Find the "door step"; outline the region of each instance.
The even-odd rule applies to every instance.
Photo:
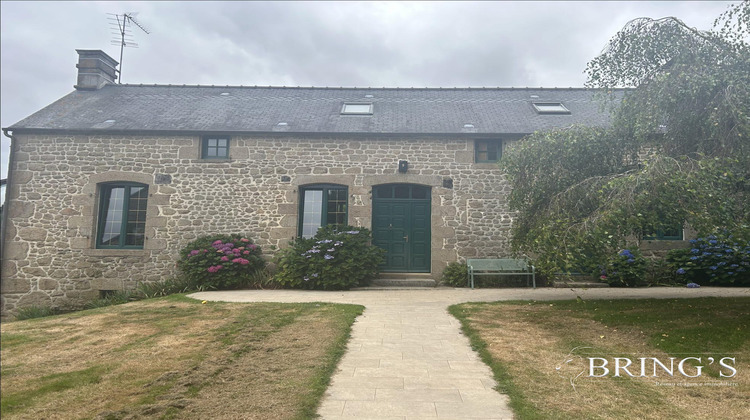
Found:
[[[553,282],[553,288],[607,288],[610,286],[606,283],[593,281],[567,281],[557,280]]]
[[[432,279],[430,273],[381,273],[380,277],[370,281],[370,287],[376,287],[381,288],[385,287],[390,288],[413,288],[436,287],[436,281]]]

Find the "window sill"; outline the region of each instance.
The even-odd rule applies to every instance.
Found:
[[[222,158],[213,158],[209,159],[196,159],[191,162],[200,163],[228,163],[233,162],[233,160],[229,158],[224,159]]]
[[[473,167],[477,169],[499,169],[498,162],[475,162],[474,164],[473,162]]]
[[[688,248],[689,246],[689,241],[683,240],[673,240],[665,239],[661,240],[657,239],[645,239],[641,241],[640,248],[642,250],[666,250]]]
[[[87,256],[100,256],[104,257],[111,256],[146,256],[150,254],[150,250],[140,249],[83,249],[83,254]]]

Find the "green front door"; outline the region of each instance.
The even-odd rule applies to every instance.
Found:
[[[373,243],[387,251],[385,263],[380,267],[381,271],[394,272],[430,272],[430,212],[431,206],[430,187],[405,184],[390,184],[373,187]]]

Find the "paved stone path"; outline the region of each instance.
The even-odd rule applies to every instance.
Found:
[[[461,334],[459,322],[448,314],[446,307],[452,304],[473,301],[529,300],[597,299],[634,298],[674,298],[720,296],[750,296],[750,288],[716,288],[586,289],[466,289],[439,288],[423,290],[365,290],[342,292],[271,290],[201,292],[189,295],[195,299],[237,302],[325,302],[362,304],[367,309],[355,322],[347,350],[317,413],[324,419],[397,419],[406,420],[429,419],[510,419],[513,415],[507,405],[507,397],[493,390],[496,384],[491,371],[470,348],[468,339]]]

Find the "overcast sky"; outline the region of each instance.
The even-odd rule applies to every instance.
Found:
[[[113,45],[107,13],[139,12],[136,18],[151,34],[146,34],[135,28],[131,31],[138,48],[125,48],[122,66],[122,83],[385,87],[432,87],[533,86],[554,87],[583,86],[585,64],[599,53],[614,34],[632,18],[676,16],[697,29],[709,29],[713,21],[731,2],[670,1],[660,2],[533,2],[425,2],[72,2],[4,1],[0,2],[1,105],[0,126],[10,126],[72,91],[76,76],[77,49],[101,49],[119,61],[120,47]],[[6,177],[10,139],[2,136],[0,177]]]

